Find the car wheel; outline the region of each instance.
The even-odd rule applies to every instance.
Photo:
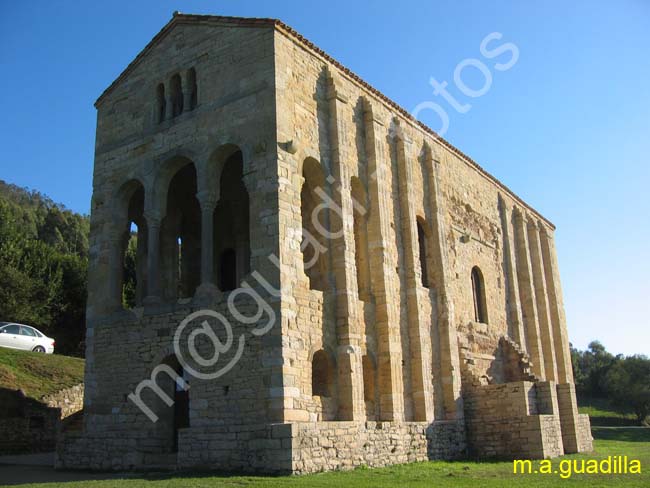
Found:
[[[45,349],[41,346],[36,346],[33,350],[33,352],[40,353],[45,353]]]

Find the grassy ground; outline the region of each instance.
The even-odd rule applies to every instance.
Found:
[[[350,472],[325,473],[305,476],[282,477],[218,476],[193,473],[182,476],[177,475],[138,475],[129,479],[22,485],[26,487],[57,488],[173,488],[180,487],[187,488],[262,487],[288,488],[367,487],[391,488],[396,487],[422,488],[439,487],[499,487],[515,485],[519,487],[543,487],[570,486],[594,488],[612,486],[627,486],[631,487],[650,486],[650,428],[597,427],[593,429],[596,437],[595,452],[587,455],[573,455],[553,460],[553,467],[559,473],[546,475],[538,474],[514,475],[512,462],[429,462],[375,469],[360,469]],[[642,475],[598,475],[574,474],[565,480],[559,476],[560,463],[594,459],[599,460],[618,455],[641,460]]]
[[[39,399],[43,396],[83,382],[84,366],[84,360],[55,354],[49,355],[10,349],[0,347],[0,388],[15,390],[20,388],[30,397]]]
[[[579,397],[578,400],[580,413],[589,414],[592,426],[629,426],[638,425],[635,415],[631,412],[623,412],[615,410],[609,403],[608,399],[599,398]]]

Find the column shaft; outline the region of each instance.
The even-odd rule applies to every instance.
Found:
[[[146,300],[150,302],[155,302],[160,301],[161,294],[160,289],[160,284],[161,280],[160,273],[160,232],[161,224],[159,219],[147,217],[148,241],[147,264],[148,288],[147,296]]]

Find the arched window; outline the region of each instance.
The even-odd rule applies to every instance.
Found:
[[[487,317],[485,293],[483,276],[479,268],[476,266],[472,268],[471,275],[474,309],[474,321],[482,323],[487,323],[488,317]]]
[[[177,170],[169,184],[167,198],[167,208],[165,217],[162,222],[160,234],[161,264],[161,277],[163,284],[164,299],[172,301],[178,298],[188,298],[193,296],[200,281],[201,239],[201,211],[196,195],[197,190],[196,171],[194,164],[188,160],[185,164]]]
[[[418,239],[419,255],[421,274],[421,280],[422,286],[428,288],[429,286],[429,281],[427,265],[427,249],[426,234],[422,223],[419,218],[417,221],[417,235]]]
[[[353,201],[353,224],[355,247],[355,257],[358,291],[359,300],[368,301],[370,297],[370,276],[368,253],[367,218],[367,203],[366,192],[360,179],[356,177],[352,177],[351,182],[351,193]]]
[[[333,373],[332,365],[328,355],[325,351],[321,349],[314,354],[312,361],[312,396],[330,397],[332,393]]]
[[[144,189],[141,183],[135,180],[130,180],[120,191],[122,201],[118,204],[121,208],[119,217],[122,233],[119,243],[120,268],[116,269],[119,274],[117,278],[119,301],[124,308],[129,309],[140,306],[146,292],[147,231],[146,222],[144,215]]]
[[[215,263],[216,267],[217,284],[222,291],[230,291],[236,289],[244,278],[250,271],[250,222],[249,197],[243,178],[243,156],[241,151],[237,150],[227,157],[221,170],[220,183],[220,197],[214,213],[213,222],[213,235],[214,255],[218,257]]]
[[[196,72],[194,68],[190,68],[187,73],[187,85],[190,91],[189,103],[191,104],[187,108],[188,110],[192,110],[196,107],[198,99],[196,76]]]
[[[172,116],[175,117],[179,115],[183,112],[183,103],[182,82],[181,78],[179,74],[175,74],[171,79],[170,85],[171,91],[172,112]]]
[[[304,181],[301,192],[302,239],[301,248],[303,255],[304,270],[309,279],[310,289],[325,291],[327,279],[327,262],[326,255],[328,238],[323,234],[322,229],[327,227],[323,219],[325,211],[314,212],[324,200],[319,192],[324,191],[325,178],[319,163],[313,159],[309,158],[304,161],[303,172]]]
[[[157,86],[156,93],[156,122],[159,123],[163,122],[165,118],[166,110],[165,88],[163,83],[161,83]]]

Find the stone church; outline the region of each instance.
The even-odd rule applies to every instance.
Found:
[[[543,458],[591,450],[589,417],[578,414],[552,224],[461,151],[279,20],[176,14],[98,99],[92,206],[83,422],[65,428],[56,447],[58,468],[111,469],[201,468],[272,473],[299,473],[471,456],[487,458]],[[194,344],[195,359],[180,357],[175,344]],[[125,270],[126,256],[134,261],[130,279]],[[155,381],[138,390],[147,378]]]

